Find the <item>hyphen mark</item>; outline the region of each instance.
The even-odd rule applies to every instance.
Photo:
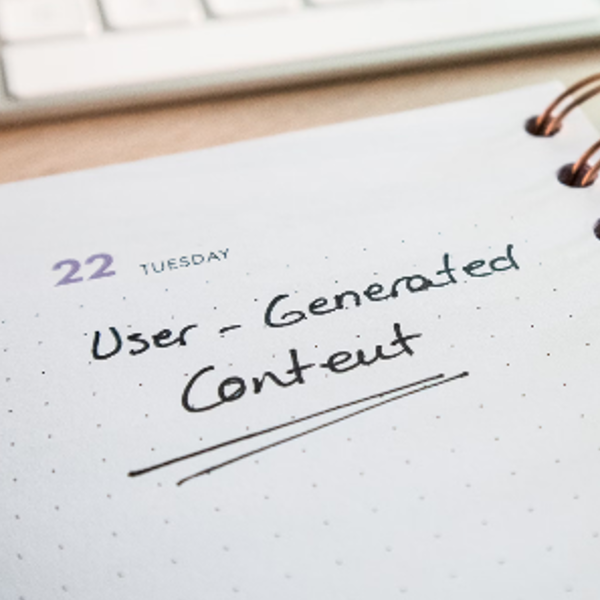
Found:
[[[219,335],[223,335],[228,332],[236,329],[241,328],[241,325],[237,324],[233,325],[229,325],[231,326],[222,327],[219,331]]]

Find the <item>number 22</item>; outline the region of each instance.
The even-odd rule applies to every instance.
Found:
[[[87,266],[97,261],[102,261],[100,267],[87,279],[90,280],[113,276],[117,273],[113,270],[108,270],[113,262],[113,257],[105,253],[99,253],[91,256],[84,261]],[[59,280],[56,286],[82,282],[84,278],[75,276],[79,271],[81,267],[81,263],[74,259],[65,259],[57,263],[53,266],[53,270],[61,270],[65,265],[69,270],[63,278]]]

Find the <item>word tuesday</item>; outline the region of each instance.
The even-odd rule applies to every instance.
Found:
[[[225,261],[228,257],[229,249],[215,251],[208,254],[194,254],[143,264],[139,264],[143,270],[145,275],[158,274],[168,271],[197,266],[207,263]]]
[[[443,268],[435,273],[440,279],[433,279],[420,274],[407,275],[396,278],[392,283],[385,286],[380,283],[371,283],[360,293],[353,290],[344,291],[335,295],[331,298],[319,297],[309,303],[306,310],[289,310],[284,306],[290,294],[279,294],[270,301],[265,312],[264,321],[267,326],[277,328],[293,325],[307,319],[309,315],[320,316],[326,315],[342,309],[362,306],[363,297],[372,302],[378,302],[397,298],[402,290],[411,293],[422,292],[434,288],[440,288],[459,283],[454,273],[458,270],[451,265],[450,256],[447,252],[443,257]],[[504,255],[499,256],[488,261],[481,259],[473,260],[459,269],[470,278],[483,278],[491,276],[496,273],[519,268],[513,254],[513,245],[509,244]]]

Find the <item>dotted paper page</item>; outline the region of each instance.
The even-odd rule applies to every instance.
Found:
[[[596,387],[600,341],[600,243],[592,234],[600,209],[598,189],[572,189],[559,184],[555,173],[593,143],[596,133],[578,113],[555,138],[529,137],[523,125],[561,90],[550,84],[433,108],[211,150],[3,186],[0,228],[0,595],[3,600],[105,599],[363,599],[476,600],[595,598],[600,590],[600,441],[600,409]]]

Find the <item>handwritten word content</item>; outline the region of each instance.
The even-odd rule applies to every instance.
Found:
[[[189,255],[181,256],[177,258],[170,258],[154,262],[139,264],[145,275],[160,274],[169,271],[194,267],[215,262],[225,261],[228,257],[229,249],[212,251],[207,254],[200,254],[198,253]]]
[[[459,283],[455,273],[457,269],[451,265],[450,253],[443,256],[443,268],[434,274],[440,278],[427,277],[421,274],[404,275],[395,279],[391,284],[384,285],[377,282],[369,284],[361,293],[353,290],[348,290],[334,295],[333,298],[319,297],[309,303],[306,310],[295,309],[289,310],[287,300],[290,294],[280,294],[274,297],[267,307],[264,317],[265,324],[270,327],[279,328],[293,325],[305,320],[310,316],[324,316],[346,308],[361,307],[365,299],[371,302],[379,302],[397,298],[405,293],[425,292],[433,288],[441,288]],[[485,278],[501,272],[519,268],[514,256],[513,245],[509,244],[505,254],[487,261],[480,259],[474,260],[462,266],[460,270],[470,278]]]
[[[309,363],[300,361],[297,349],[289,349],[291,367],[278,375],[268,369],[258,376],[253,376],[248,380],[239,376],[228,377],[212,385],[213,393],[206,396],[200,392],[194,393],[194,400],[191,396],[201,378],[216,370],[214,365],[209,365],[196,372],[185,387],[182,397],[182,405],[188,412],[204,412],[225,404],[240,400],[246,393],[250,384],[252,392],[256,395],[260,394],[268,382],[280,388],[288,388],[295,385],[306,383],[304,372],[314,368],[319,368],[335,374],[344,374],[361,367],[369,367],[380,361],[392,360],[403,355],[413,356],[414,352],[408,341],[421,337],[420,333],[404,335],[399,324],[393,323],[394,338],[388,344],[390,348],[386,351],[383,344],[377,344],[372,352],[368,354],[361,348],[355,351],[341,350],[335,352],[320,363]]]

